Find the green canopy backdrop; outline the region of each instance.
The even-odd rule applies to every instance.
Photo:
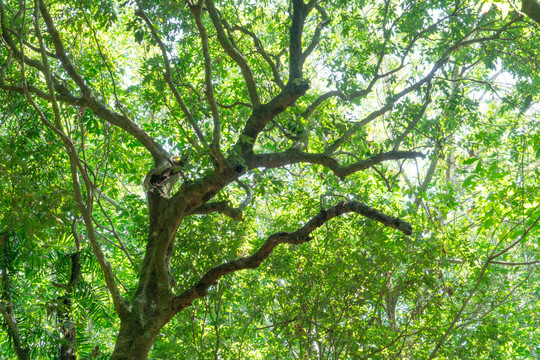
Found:
[[[540,169],[539,93],[540,83],[540,5],[536,0],[512,1],[427,0],[378,1],[312,0],[198,0],[0,0],[0,359],[540,359]]]

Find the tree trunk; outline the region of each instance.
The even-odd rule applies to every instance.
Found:
[[[148,197],[150,212],[150,226],[145,256],[142,267],[138,287],[131,304],[129,315],[122,318],[120,328],[111,360],[143,360],[147,359],[152,346],[164,325],[168,323],[174,315],[171,306],[171,301],[174,296],[171,290],[173,279],[170,273],[170,259],[175,237],[179,224],[183,218],[170,220],[175,207],[164,201],[160,194],[154,191],[148,191]]]
[[[63,297],[59,298],[61,301],[58,306],[57,313],[57,317],[60,323],[59,330],[61,333],[64,340],[60,347],[60,360],[77,360],[76,351],[77,344],[76,339],[76,329],[71,315],[72,311],[71,307],[72,301],[72,293],[79,280],[81,270],[80,257],[80,243],[76,240],[78,251],[70,255],[72,265],[71,270],[70,279],[66,293]]]
[[[159,333],[161,326],[148,326],[144,328],[139,324],[136,321],[122,321],[119,333],[116,342],[114,351],[111,360],[144,360],[148,359],[149,352]]]

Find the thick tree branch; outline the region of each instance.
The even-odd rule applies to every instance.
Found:
[[[302,35],[305,18],[309,13],[310,8],[305,5],[302,0],[292,0],[293,6],[292,23],[289,31],[290,35],[289,58],[289,78],[287,83],[281,92],[268,103],[254,108],[253,114],[249,117],[243,130],[235,146],[238,148],[243,155],[249,154],[252,150],[258,136],[271,119],[286,109],[305,93],[309,88],[309,82],[302,79],[304,61],[302,47]],[[213,5],[212,1],[208,0],[207,3]]]
[[[539,4],[537,0],[522,0],[522,6],[521,11],[538,23],[540,23],[540,2]]]
[[[282,153],[264,154],[253,154],[247,158],[247,164],[249,168],[275,168],[298,163],[308,163],[321,165],[326,167],[333,171],[335,175],[342,179],[353,173],[367,169],[376,164],[381,162],[391,160],[412,159],[426,156],[420,152],[400,151],[393,151],[384,153],[380,153],[366,159],[360,160],[352,164],[345,166],[341,166],[336,159],[324,153],[318,153],[320,154],[302,152],[294,149],[290,149]]]
[[[39,9],[49,32],[52,41],[56,51],[56,55],[64,67],[71,78],[77,85],[80,89],[84,97],[90,98],[93,94],[92,90],[75,68],[69,57],[68,57],[59,33],[49,12],[43,0],[39,0]]]
[[[9,53],[7,61],[2,65],[0,70],[2,74],[0,77],[0,84],[5,85],[5,71],[10,62],[11,59],[14,58],[34,68],[42,73],[44,72],[43,64],[39,61],[25,55],[22,50],[19,50],[19,45],[13,40],[12,36],[16,36],[18,43],[26,44],[22,35],[20,35],[12,29],[8,28],[5,13],[5,8],[2,0],[0,2],[0,16],[1,38]],[[71,93],[67,87],[61,84],[54,78],[52,79],[59,94],[69,95],[73,97]],[[5,90],[18,92],[24,95],[24,90],[20,87],[15,86],[13,90],[8,88],[4,88]],[[28,47],[40,54],[40,50],[34,46],[28,45]],[[46,50],[46,55],[57,59],[59,58],[55,54],[51,54]]]
[[[180,311],[191,304],[196,299],[206,296],[209,287],[213,285],[222,277],[228,274],[247,269],[253,269],[258,267],[263,261],[269,257],[278,244],[286,244],[299,245],[311,240],[311,234],[320,227],[333,218],[349,213],[354,212],[387,226],[398,230],[402,232],[406,235],[412,235],[412,228],[411,224],[395,217],[389,216],[360,202],[352,201],[350,202],[341,202],[333,206],[327,210],[323,210],[304,225],[294,232],[279,232],[268,237],[264,244],[254,253],[250,256],[236,259],[217,266],[211,269],[203,276],[199,282],[175,298],[172,305],[175,313]]]
[[[274,117],[282,112],[286,109],[305,93],[309,88],[309,83],[306,81],[298,81],[296,82],[288,83],[282,91],[268,103],[260,106],[254,110],[246,122],[246,124],[235,146],[238,147],[242,154],[247,154],[251,152],[259,134],[264,128]]]
[[[294,82],[297,79],[302,80],[303,76],[303,69],[304,59],[302,45],[302,37],[305,19],[307,15],[307,10],[306,6],[302,0],[290,0],[293,6],[292,23],[289,29],[289,76],[288,83]]]
[[[87,102],[83,98],[57,93],[55,97],[57,101],[71,105],[78,106],[86,106]],[[36,95],[36,96],[49,102],[53,101],[52,100],[52,96],[36,87],[31,85],[27,85],[26,89],[32,94]],[[0,82],[0,89],[11,92],[18,93],[24,96],[25,92],[25,88],[22,86],[10,85]]]
[[[19,50],[17,45],[11,37],[12,34],[17,37],[19,42],[26,43],[22,37],[17,34],[12,30],[7,28],[5,23],[3,3],[0,1],[0,12],[2,15],[1,27],[2,31],[0,34],[4,44],[8,52],[8,58],[0,67],[0,88],[9,91],[24,94],[24,90],[21,86],[9,85],[5,83],[5,71],[13,58],[28,65],[44,74],[44,68],[42,63],[37,60],[27,57],[23,52]],[[52,78],[57,94],[58,100],[76,106],[89,106],[83,103],[84,99],[80,97],[75,97],[68,87],[58,80],[62,80],[56,76]],[[40,97],[48,101],[52,101],[49,96],[42,91],[32,86],[27,84],[29,89]],[[28,47],[39,53],[39,49],[27,43]],[[56,55],[46,51],[47,56],[59,59]]]
[[[25,56],[18,48],[18,44],[13,40],[12,35],[13,33],[17,34],[12,29],[8,27],[6,16],[6,9],[3,1],[0,1],[0,26],[2,30],[1,36],[4,43],[14,57],[20,61],[23,61],[29,65],[35,68],[40,70],[42,69],[42,65],[39,61]],[[18,42],[23,41],[19,37]]]
[[[60,102],[71,105],[81,107],[86,107],[92,110],[95,115],[113,125],[120,127],[139,141],[150,153],[153,157],[155,164],[165,161],[166,157],[164,155],[167,153],[165,149],[136,124],[132,122],[127,122],[124,116],[107,108],[107,107],[99,102],[93,102],[81,97],[77,97],[65,92],[56,92],[55,99]],[[27,87],[28,92],[36,96],[49,102],[53,102],[53,97],[49,94],[29,84]],[[9,85],[4,83],[0,83],[0,89],[7,91],[25,95],[25,87],[21,86]],[[53,87],[58,91],[58,84]]]

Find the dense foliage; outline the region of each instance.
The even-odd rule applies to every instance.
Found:
[[[540,262],[540,124],[537,104],[540,85],[539,37],[540,6],[536,0],[479,2],[466,0],[343,1],[135,0],[0,0],[0,276],[0,358],[5,359],[494,359],[537,359],[540,355],[540,280],[537,267]]]

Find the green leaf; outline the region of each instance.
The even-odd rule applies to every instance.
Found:
[[[474,184],[476,184],[476,182],[475,180],[477,176],[478,175],[474,174],[469,176],[463,181],[462,187],[465,188],[467,188]]]
[[[479,160],[477,159],[479,158],[473,157],[469,158],[468,158],[463,161],[464,166],[465,165],[468,165],[473,163]]]

